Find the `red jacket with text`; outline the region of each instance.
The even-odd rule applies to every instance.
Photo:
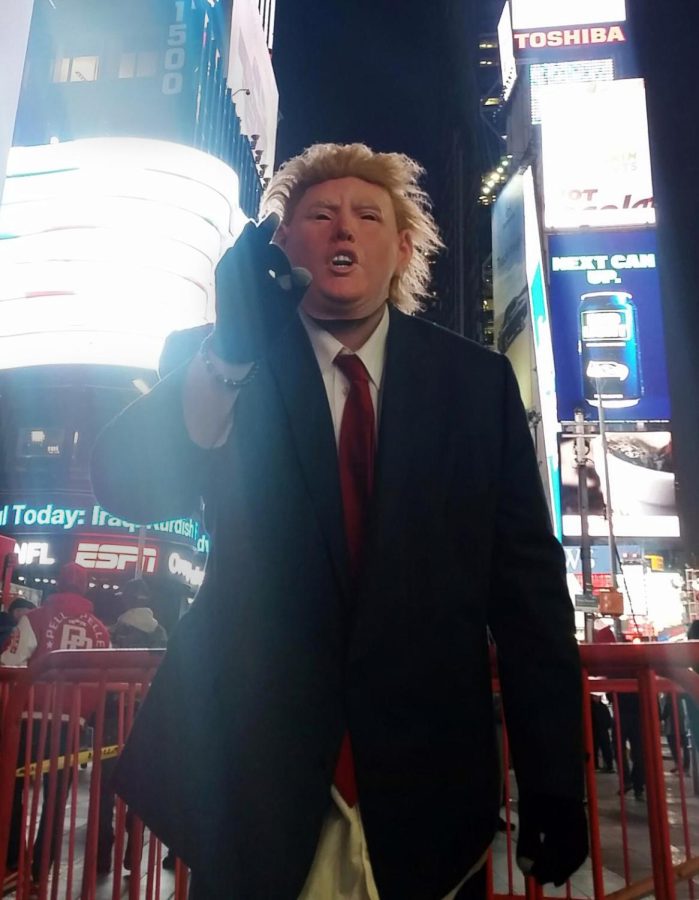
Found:
[[[94,615],[92,602],[82,595],[87,586],[87,573],[81,566],[71,563],[62,567],[58,582],[58,592],[51,595],[41,607],[29,613],[21,619],[0,659],[2,665],[21,666],[54,650],[72,650],[110,648],[110,637],[106,626]],[[81,718],[88,716],[94,711],[97,701],[97,691],[93,689],[82,689],[80,707]],[[45,695],[40,688],[35,691],[34,707],[35,713],[41,713]],[[62,712],[70,712],[70,696],[67,690]]]

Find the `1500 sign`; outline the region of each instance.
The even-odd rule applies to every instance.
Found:
[[[175,21],[168,26],[167,47],[164,58],[164,71],[161,88],[162,93],[168,95],[176,95],[182,91],[183,83],[183,71],[186,59],[186,49],[187,26],[184,20],[185,0],[175,0],[174,4],[175,14]]]

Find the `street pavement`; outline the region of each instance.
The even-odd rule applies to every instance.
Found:
[[[626,869],[631,882],[637,882],[652,875],[652,869],[648,830],[648,814],[645,800],[636,800],[632,792],[624,796],[627,820],[628,850],[625,858],[623,846],[618,776],[614,774],[598,773],[597,782],[600,813],[600,834],[604,867],[603,872],[605,895],[624,887]],[[699,853],[699,797],[694,794],[691,776],[684,779],[688,810],[687,827],[690,844],[690,853],[685,853],[685,840],[681,811],[679,775],[671,772],[673,764],[669,756],[665,761],[666,791],[674,862],[682,862],[693,850]],[[493,847],[493,877],[495,894],[509,894],[524,895],[524,879],[513,863],[511,878],[508,869],[508,835],[502,832],[496,837]],[[87,813],[90,770],[80,770],[76,826],[76,865],[73,878],[74,900],[79,900]],[[116,897],[128,898],[131,880],[136,876],[122,870],[121,883],[115,894],[112,874],[98,878],[95,900],[112,900]],[[589,861],[571,879],[571,896],[583,900],[594,897],[591,865]],[[169,900],[174,897],[174,873],[159,867],[160,886],[152,895],[153,900]],[[511,821],[515,826],[509,839],[514,859],[517,834],[517,804],[514,798],[510,804]],[[141,882],[141,897],[146,897],[148,847],[146,843],[139,875]],[[685,883],[677,886],[677,900],[693,897],[689,884]],[[545,897],[567,897],[566,888],[546,887]],[[59,897],[65,897],[65,866],[62,866]]]

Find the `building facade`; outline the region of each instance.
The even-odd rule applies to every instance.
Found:
[[[99,507],[89,489],[89,451],[99,430],[128,403],[154,386],[162,343],[171,331],[214,320],[214,267],[249,217],[254,217],[274,162],[278,96],[270,59],[274,22],[274,2],[174,0],[156,4],[128,1],[119,4],[74,0],[56,4],[35,0],[0,212],[0,260],[5,274],[0,291],[0,532],[15,537],[18,562],[13,591],[51,590],[61,563],[75,560],[91,571],[91,588],[102,611],[124,582],[140,573],[150,583],[158,616],[170,627],[202,579],[209,544],[198,509],[188,519],[139,526],[117,519]]]
[[[680,525],[676,500],[671,416],[660,270],[664,262],[657,250],[654,190],[643,66],[639,64],[624,0],[551,7],[525,0],[507,0],[499,20],[498,39],[502,92],[498,121],[503,124],[507,166],[497,166],[484,186],[481,201],[491,209],[495,344],[513,363],[528,412],[555,527],[566,548],[572,594],[582,612],[596,602],[582,589],[622,588],[625,604],[625,627],[644,636],[657,635],[681,621]],[[591,546],[591,570],[582,586],[581,560]]]

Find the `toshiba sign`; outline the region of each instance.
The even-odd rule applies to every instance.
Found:
[[[120,572],[125,571],[129,566],[135,569],[138,559],[139,552],[138,545],[91,542],[79,542],[77,548],[75,558],[75,562],[87,569]],[[158,551],[156,547],[143,547],[142,568],[144,573],[151,574],[156,571]]]
[[[621,44],[626,44],[626,34],[622,25],[584,27],[515,32],[514,37],[514,45],[517,53],[548,49],[589,47],[593,46]]]

